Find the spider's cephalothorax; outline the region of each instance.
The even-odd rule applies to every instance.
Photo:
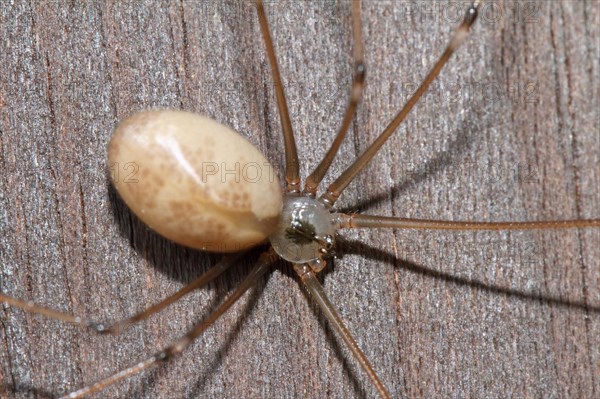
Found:
[[[293,263],[309,263],[322,264],[327,257],[331,256],[334,243],[335,228],[331,212],[318,200],[303,196],[289,195],[284,198],[283,207],[277,228],[269,237],[270,242],[277,253],[283,258]]]

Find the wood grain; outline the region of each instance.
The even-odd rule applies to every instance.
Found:
[[[4,293],[98,320],[115,320],[129,315],[173,292],[220,258],[173,245],[150,231],[128,211],[110,186],[104,157],[110,135],[118,121],[137,111],[158,106],[194,110],[231,126],[250,139],[279,168],[283,161],[282,142],[272,83],[252,3],[132,1],[128,2],[92,2],[18,1],[0,3],[0,242],[1,288]],[[597,228],[549,232],[412,232],[388,230],[344,232],[340,245],[341,258],[323,276],[325,288],[382,379],[395,397],[599,397],[600,389],[600,234]],[[596,2],[488,2],[471,36],[403,126],[345,193],[340,207],[377,214],[450,220],[545,220],[600,217],[600,5]],[[301,291],[288,266],[281,264],[186,353],[167,366],[117,385],[97,396],[114,398],[374,397],[375,391]],[[5,306],[0,313],[0,397],[7,398],[55,397],[143,359],[186,331],[238,285],[252,260],[120,337],[101,337]],[[316,165],[339,125],[351,81],[351,32],[349,2],[267,2],[267,7],[291,110],[304,177]],[[367,71],[366,95],[331,176],[338,175],[385,126],[445,46],[464,3],[376,2],[362,4]]]

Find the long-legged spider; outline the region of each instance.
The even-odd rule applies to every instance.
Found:
[[[255,138],[271,159],[281,159],[278,122],[269,73],[253,10],[245,5],[224,13],[227,5],[174,5],[164,14],[155,7],[129,4],[136,11],[129,16],[116,5],[105,11],[94,5],[52,13],[53,5],[44,4],[14,20],[5,7],[0,25],[4,45],[27,51],[2,51],[2,125],[3,173],[2,238],[3,292],[95,319],[112,320],[127,316],[179,287],[176,279],[187,280],[214,260],[166,243],[118,208],[113,216],[106,192],[103,151],[115,121],[136,110],[158,105],[193,109],[212,116]],[[488,395],[593,396],[597,392],[598,234],[597,229],[550,232],[496,233],[408,233],[400,231],[357,232],[349,238],[374,243],[388,253],[378,255],[355,243],[325,280],[326,289],[377,371],[393,394],[412,396]],[[532,16],[528,3],[501,4],[502,24],[479,19],[476,32],[444,70],[436,91],[412,113],[401,131],[345,194],[347,206],[383,196],[368,212],[439,219],[516,220],[561,219],[598,216],[598,121],[594,109],[598,106],[597,6],[562,3],[540,6]],[[276,271],[259,289],[261,296],[254,305],[240,306],[183,357],[165,369],[106,391],[106,396],[188,397],[200,393],[210,396],[352,396],[373,390],[346,352],[332,344],[297,290],[295,281]],[[8,396],[12,387],[23,397],[32,389],[55,393],[98,379],[157,349],[186,330],[197,317],[182,318],[193,307],[216,299],[203,290],[119,338],[98,337],[8,308],[3,315],[2,381]],[[348,5],[324,4],[325,9],[277,3],[268,8],[294,121],[315,121],[296,128],[301,158],[312,157],[303,174],[317,161],[340,121],[349,84],[351,36]],[[408,15],[405,3],[363,5],[364,42],[370,77],[353,131],[354,144],[343,147],[343,164],[329,174],[335,176],[377,135],[406,99],[408,85],[418,83],[447,41],[452,25],[443,10],[427,13],[421,8]],[[463,98],[452,102],[440,91],[458,82]],[[220,300],[234,283],[224,278],[213,285]],[[145,42],[125,33],[157,26]],[[215,35],[227,45],[217,48],[201,42]],[[499,87],[499,101],[480,91]],[[482,86],[465,99],[471,83]],[[395,182],[394,200],[384,195]],[[305,148],[320,148],[321,154],[307,154]],[[228,277],[239,283],[239,268]],[[393,261],[393,254],[414,264]]]

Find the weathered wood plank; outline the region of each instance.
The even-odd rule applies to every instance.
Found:
[[[253,6],[249,3],[132,1],[133,2],[19,2],[0,4],[0,258],[2,292],[95,319],[112,320],[125,317],[179,288],[219,258],[175,246],[145,228],[126,208],[109,185],[104,152],[115,123],[133,112],[152,107],[183,108],[211,116],[248,136],[277,166],[283,164],[282,143],[271,80]],[[598,397],[600,393],[600,235],[597,229],[554,232],[471,233],[355,232],[344,234],[343,257],[324,276],[324,286],[394,397]],[[432,90],[372,165],[348,189],[341,206],[380,214],[454,220],[539,220],[600,217],[600,8],[597,2],[489,3],[466,44],[451,61]],[[166,367],[113,387],[98,397],[188,398],[193,397],[372,397],[375,391],[308,304],[288,267],[281,265],[183,356]],[[131,364],[170,342],[211,309],[242,279],[246,266],[240,267],[121,337],[99,337],[5,306],[0,315],[0,397],[12,398],[56,396]],[[350,82],[351,29],[349,3],[267,3],[305,175],[323,154],[340,121]],[[362,5],[368,76],[364,101],[332,175],[336,175],[382,130],[441,51],[458,20],[456,3],[377,2]]]

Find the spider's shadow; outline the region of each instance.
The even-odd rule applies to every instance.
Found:
[[[222,359],[228,355],[245,322],[256,307],[260,294],[267,282],[270,274],[267,274],[253,289],[249,298],[241,312],[242,315],[235,321],[235,324],[223,339],[223,343],[214,353],[211,359],[207,359],[207,372],[200,375],[193,388],[188,395],[189,398],[194,398],[203,397],[202,393],[207,383],[216,370],[218,370],[218,366]],[[154,370],[144,377],[145,383],[137,386],[132,394],[128,394],[124,397],[143,397],[145,392],[150,388],[158,381],[159,377],[165,377],[168,373],[168,367],[162,367]],[[204,314],[211,314],[219,304],[214,303]]]
[[[43,389],[37,388],[27,384],[20,384],[16,383],[12,384],[4,384],[4,382],[2,387],[5,392],[9,392],[17,394],[21,393],[29,395],[32,395],[37,398],[46,399],[50,399],[55,397],[53,394]],[[5,396],[2,396],[3,399]]]
[[[352,254],[364,256],[366,258],[388,263],[405,270],[410,273],[419,274],[426,277],[437,279],[456,285],[472,288],[490,293],[519,299],[524,301],[533,302],[581,310],[592,313],[600,313],[600,306],[588,304],[582,301],[574,301],[566,300],[551,296],[493,285],[476,280],[457,276],[421,265],[405,260],[399,259],[391,252],[373,247],[360,241],[346,239],[342,237],[338,237],[337,242],[338,246],[343,254]]]
[[[456,137],[450,141],[447,149],[440,152],[409,174],[406,174],[390,188],[382,192],[346,207],[340,209],[340,211],[345,213],[360,212],[396,198],[402,193],[422,182],[432,178],[452,166],[454,161],[460,156],[465,153],[471,148],[473,141],[471,131],[476,131],[476,127],[471,125],[468,119],[463,119],[458,127]]]
[[[145,225],[128,207],[116,191],[107,174],[106,184],[112,213],[122,239],[129,242],[130,246],[135,252],[137,257],[143,258],[149,265],[170,279],[183,283],[188,283],[214,265],[222,255],[199,251],[175,243],[163,237]]]

